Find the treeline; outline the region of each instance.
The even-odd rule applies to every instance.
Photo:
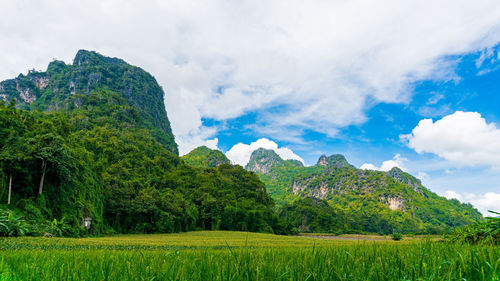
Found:
[[[448,218],[442,218],[434,214],[430,214],[436,222],[430,223],[424,223],[421,219],[416,219],[411,211],[404,212],[400,210],[391,210],[387,208],[381,203],[374,201],[367,201],[356,204],[350,204],[343,201],[349,201],[348,195],[345,200],[336,201],[319,199],[312,197],[304,197],[285,204],[281,206],[277,209],[279,218],[289,225],[296,232],[327,233],[341,234],[344,233],[376,233],[381,235],[385,235],[394,233],[417,234],[435,234],[452,233],[456,228],[475,222],[463,220],[456,214],[450,214]],[[481,219],[478,216],[476,220]]]
[[[12,229],[21,220],[24,234],[78,236],[90,234],[139,232],[143,233],[188,231],[193,230],[237,230],[286,234],[291,231],[279,219],[273,209],[274,203],[267,193],[264,185],[255,174],[249,172],[238,166],[222,165],[215,168],[197,169],[189,166],[162,144],[162,135],[116,92],[102,90],[84,95],[74,95],[74,107],[64,111],[52,112],[29,111],[17,109],[13,101],[7,104],[0,100],[0,210],[0,235],[17,235]],[[83,227],[84,218],[91,219],[90,229]]]
[[[376,206],[376,203],[366,202],[358,208],[348,207],[343,203],[333,203],[326,200],[319,199],[312,197],[305,197],[283,205],[278,210],[278,214],[280,218],[292,227],[293,231],[298,232],[314,233],[353,234],[367,233],[385,235],[394,233],[435,234],[452,231],[454,227],[442,228],[420,224],[402,211],[388,211],[382,206]]]

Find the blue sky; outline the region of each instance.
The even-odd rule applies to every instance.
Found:
[[[70,64],[78,49],[94,50],[108,56],[119,57],[152,73],[165,91],[166,110],[182,155],[201,145],[222,149],[236,163],[244,164],[252,150],[261,145],[274,149],[284,157],[303,159],[307,165],[313,165],[321,154],[343,153],[355,166],[382,170],[396,165],[423,179],[424,184],[437,193],[472,203],[483,211],[500,205],[500,169],[499,90],[500,1],[494,0],[461,1],[449,0],[418,1],[382,0],[285,1],[253,0],[230,1],[220,0],[198,1],[194,0],[144,1],[134,0],[28,1],[0,1],[0,10],[9,12],[0,16],[0,80],[11,78],[30,69],[44,70],[54,57]]]

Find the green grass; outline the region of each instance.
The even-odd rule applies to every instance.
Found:
[[[381,240],[340,240],[279,236],[262,233],[222,232],[193,232],[178,234],[152,235],[129,235],[109,237],[73,239],[69,238],[16,238],[0,239],[0,280],[276,280],[500,280],[500,247],[435,242],[428,239],[415,239],[399,241]]]

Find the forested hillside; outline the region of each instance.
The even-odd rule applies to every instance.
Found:
[[[397,168],[384,172],[358,169],[353,166],[341,155],[321,156],[315,166],[305,167],[295,161],[283,160],[272,150],[259,149],[254,152],[246,168],[257,173],[280,208],[279,212],[280,218],[291,222],[296,227],[303,231],[344,233],[345,232],[364,232],[387,233],[399,232],[412,233],[438,233],[471,223],[483,216],[469,204],[463,204],[456,200],[448,200],[430,191],[422,185],[419,180]]]
[[[241,230],[265,232],[286,233],[273,210],[274,202],[257,176],[238,166],[220,165],[215,168],[197,169],[188,166],[177,155],[177,147],[166,115],[162,90],[150,74],[119,59],[105,57],[94,52],[79,51],[72,65],[57,61],[51,62],[46,72],[33,72],[0,83],[0,235],[53,235],[76,236],[101,233],[158,232],[172,232],[205,229]]]

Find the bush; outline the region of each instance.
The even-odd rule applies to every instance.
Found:
[[[404,236],[400,233],[394,233],[391,235],[392,239],[392,240],[397,241],[401,240],[403,237]]]

